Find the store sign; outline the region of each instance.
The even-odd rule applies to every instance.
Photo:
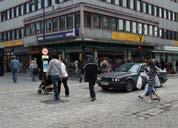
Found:
[[[6,47],[18,46],[23,45],[23,40],[19,39],[20,40],[15,40],[2,42],[3,46]]]
[[[53,34],[49,34],[45,35],[45,40],[46,41],[58,40],[61,39],[74,37],[78,35],[78,29],[74,29],[70,31],[57,33]],[[37,41],[43,41],[44,39],[43,40],[44,37],[42,36],[38,36],[37,39]]]
[[[132,42],[140,42],[140,39],[138,35],[136,34],[127,33],[119,32],[112,32],[112,39],[115,40],[127,41]],[[142,38],[141,42],[144,42],[144,36],[142,36]]]
[[[164,50],[171,51],[178,51],[178,47],[170,46],[164,46]]]

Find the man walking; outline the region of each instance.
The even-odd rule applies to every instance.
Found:
[[[59,100],[60,99],[59,96],[59,89],[61,85],[59,84],[58,83],[59,79],[60,81],[61,73],[61,64],[59,60],[58,59],[58,55],[56,54],[52,54],[52,59],[49,63],[49,65],[46,75],[47,79],[50,74],[52,82],[52,83],[54,87],[54,98],[55,100]]]
[[[19,71],[20,73],[21,66],[20,62],[21,61],[17,60],[16,56],[13,56],[10,64],[11,66],[12,78],[14,83],[18,82],[17,81],[17,75]]]
[[[98,69],[98,65],[97,65],[95,61],[94,63],[94,57],[91,55],[87,57],[87,62],[84,66],[82,72],[85,72],[85,77],[88,82],[89,82],[89,86],[90,96],[92,98],[91,101],[95,101],[96,100],[96,96],[94,88],[95,83],[97,78],[97,74],[99,73]]]

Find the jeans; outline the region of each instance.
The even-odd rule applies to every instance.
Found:
[[[12,72],[12,78],[15,83],[17,82],[17,77],[18,69],[13,69]]]
[[[147,83],[144,89],[144,92],[139,96],[143,96],[142,97],[146,96],[149,90],[149,85]],[[153,86],[153,91],[155,91],[154,87]]]
[[[59,75],[51,75],[52,85],[53,83],[54,89],[54,98],[57,99],[59,98],[59,93],[58,89],[60,85],[58,84],[59,78],[60,80]]]

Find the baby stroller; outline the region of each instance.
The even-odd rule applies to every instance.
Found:
[[[46,79],[46,74],[44,73],[43,72],[41,77],[40,75],[41,79],[41,82],[39,86],[39,88],[37,92],[39,93],[37,94],[43,94],[41,93],[48,95],[48,93],[53,91],[53,87],[52,82],[50,76],[47,78]]]

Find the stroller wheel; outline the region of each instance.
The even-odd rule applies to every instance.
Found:
[[[41,94],[42,92],[39,88],[37,92],[39,94]]]

